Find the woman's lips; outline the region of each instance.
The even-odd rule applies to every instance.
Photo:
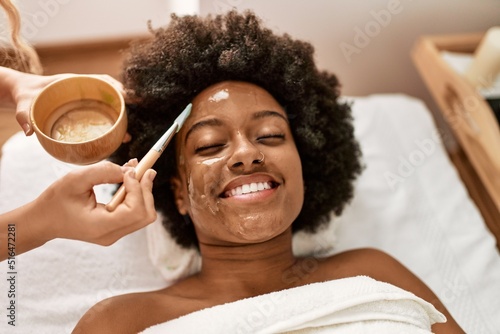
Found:
[[[256,195],[260,193],[264,193],[269,192],[279,186],[279,184],[273,178],[268,175],[258,174],[243,176],[235,179],[228,183],[219,197],[226,198],[237,197],[243,196]]]
[[[254,182],[241,185],[231,189],[224,192],[222,197],[226,198],[235,196],[244,195],[252,193],[261,192],[267,190],[272,189],[276,187],[276,183],[270,181],[268,182]]]

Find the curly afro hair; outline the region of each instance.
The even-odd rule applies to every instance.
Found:
[[[289,117],[291,129],[302,162],[305,191],[305,198],[302,210],[292,226],[294,232],[301,230],[314,232],[329,219],[332,213],[340,215],[344,207],[353,196],[353,182],[362,170],[360,148],[354,137],[350,105],[339,101],[339,83],[335,75],[318,70],[314,63],[312,46],[308,43],[292,39],[288,34],[279,36],[263,26],[258,17],[248,10],[242,14],[232,11],[224,15],[210,16],[203,18],[195,16],[178,17],[173,13],[168,27],[152,30],[152,38],[132,44],[124,63],[122,80],[126,89],[134,92],[134,103],[128,105],[129,131],[133,139],[119,148],[111,160],[121,164],[133,157],[142,157],[173,121],[178,114],[196,95],[209,86],[222,81],[231,80],[250,82],[260,86],[269,92],[285,109]],[[177,173],[174,145],[170,145],[155,167],[158,172],[153,191],[157,208],[164,218],[163,224],[179,245],[186,247],[198,246],[193,224],[189,224],[177,211],[169,180]]]

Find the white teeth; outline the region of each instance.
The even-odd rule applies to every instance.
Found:
[[[271,189],[271,183],[269,182],[257,182],[259,183],[254,183],[246,184],[239,186],[226,192],[225,195],[227,197],[238,195],[240,195],[250,193],[261,191],[267,189]]]

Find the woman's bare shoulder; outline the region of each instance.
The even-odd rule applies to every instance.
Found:
[[[170,320],[176,317],[176,310],[168,306],[177,305],[175,296],[171,296],[163,290],[138,293],[133,293],[115,296],[106,299],[98,303],[89,309],[80,320],[72,333],[136,333],[156,324]]]
[[[417,288],[417,291],[425,286],[425,285],[412,271],[393,256],[381,250],[373,248],[360,248],[342,252],[329,257],[325,262],[326,270],[332,272],[337,271],[337,276],[344,277],[350,277],[360,275],[365,275],[381,281],[393,284],[407,290],[413,291]]]
[[[373,248],[360,248],[341,252],[323,259],[317,259],[318,267],[322,269],[322,273],[326,275],[332,275],[331,279],[364,275],[377,279],[382,280],[388,276],[394,279],[394,275],[401,275],[405,276],[409,272],[403,265],[390,255],[380,250]]]

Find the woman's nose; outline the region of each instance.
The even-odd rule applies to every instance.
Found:
[[[230,170],[237,170],[246,171],[250,170],[256,166],[263,164],[264,160],[263,154],[256,146],[246,139],[240,138],[235,144],[235,148],[231,156],[228,160],[228,166]]]

